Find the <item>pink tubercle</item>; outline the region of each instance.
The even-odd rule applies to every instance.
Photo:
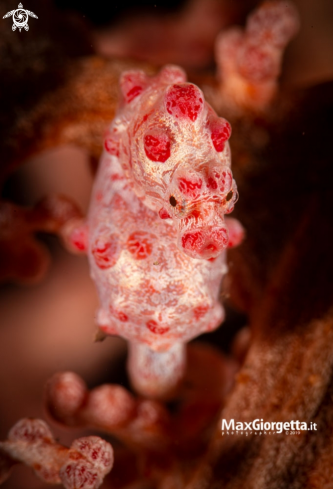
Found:
[[[127,241],[127,247],[128,251],[132,254],[135,259],[139,260],[147,258],[152,252],[153,248],[152,241],[152,237],[149,233],[139,231],[132,233],[129,237]]]
[[[208,189],[213,191],[218,190],[223,194],[228,193],[232,186],[232,174],[230,169],[225,167],[215,167],[210,169],[207,178],[206,184]]]
[[[128,321],[128,317],[123,311],[116,309],[112,306],[110,305],[109,309],[111,314],[112,315],[118,319],[118,320],[122,322],[126,322]]]
[[[167,210],[164,207],[159,210],[159,217],[162,219],[166,219],[171,218],[171,217]]]
[[[104,324],[98,326],[100,331],[101,331],[107,335],[118,335],[118,330],[115,324]]]
[[[204,104],[202,95],[199,89],[193,84],[185,83],[187,84],[178,84],[172,85],[166,94],[166,106],[167,112],[177,118],[183,118],[188,119],[194,122],[203,108],[203,104]]]
[[[112,182],[122,180],[126,179],[125,178],[125,176],[115,173],[116,174],[112,174],[111,176],[111,180]]]
[[[225,119],[219,119],[211,123],[211,137],[214,147],[217,152],[222,152],[224,149],[226,141],[230,138],[231,134],[231,126]]]
[[[104,142],[104,146],[107,152],[110,154],[118,157],[119,155],[119,142],[115,140],[115,139],[108,135],[107,135]]]
[[[127,102],[130,102],[135,98],[142,93],[143,89],[141,86],[133,86],[126,94]]]
[[[144,136],[144,147],[146,155],[151,161],[163,163],[169,159],[171,154],[171,145],[169,136],[161,130],[156,130],[150,133],[149,133]]]
[[[185,177],[179,178],[178,183],[178,187],[182,194],[188,197],[195,198],[197,198],[201,191],[203,182],[201,178],[197,177],[192,179],[189,175],[189,177]]]
[[[228,248],[232,248],[237,246],[243,242],[245,236],[245,232],[244,228],[238,220],[234,218],[227,218],[226,220],[226,224],[228,228],[229,237]]]
[[[146,84],[146,77],[145,73],[139,70],[124,72],[120,79],[120,87],[124,97],[126,103],[130,103],[142,93]]]
[[[85,228],[80,227],[78,228],[74,228],[70,236],[70,241],[73,247],[82,252],[87,250],[88,245],[87,234],[87,229]]]
[[[196,231],[192,232],[189,232],[183,235],[181,240],[182,244],[182,247],[187,250],[200,252],[199,251],[203,248],[204,237],[202,231]]]
[[[227,246],[228,242],[228,232],[226,228],[224,227],[217,227],[212,229],[209,233],[209,239],[213,240],[213,242],[220,246],[224,248]]]
[[[88,233],[89,235],[88,226],[83,219],[72,219],[67,222],[61,229],[61,235],[66,245],[70,251],[77,253],[86,253],[88,248]]]
[[[213,190],[217,190],[218,187],[217,182],[214,178],[210,176],[210,177],[207,178],[207,188]]]
[[[118,257],[118,250],[117,237],[111,234],[107,237],[101,236],[96,239],[93,245],[92,249],[92,253],[95,260],[96,265],[101,269],[105,269],[110,268],[116,264]]]
[[[158,335],[162,335],[168,332],[170,329],[169,327],[160,325],[154,320],[151,320],[146,323],[147,328],[153,333]]]
[[[196,258],[209,259],[216,256],[221,253],[221,251],[227,247],[228,241],[228,230],[223,226],[216,226],[199,229],[194,229],[184,233],[181,239],[181,245],[190,257]]]
[[[193,311],[195,319],[198,320],[205,316],[210,308],[208,304],[203,304],[194,308]]]
[[[161,71],[158,76],[159,79],[165,83],[182,83],[186,82],[186,75],[183,69],[178,66],[172,65],[166,65]]]

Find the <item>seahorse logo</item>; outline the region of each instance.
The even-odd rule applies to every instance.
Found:
[[[3,19],[7,18],[11,16],[13,17],[13,23],[12,30],[14,31],[18,28],[20,32],[23,27],[27,32],[29,30],[28,21],[28,17],[30,16],[35,18],[38,19],[38,17],[32,12],[28,10],[23,9],[23,5],[19,2],[18,9],[7,12],[3,17]]]

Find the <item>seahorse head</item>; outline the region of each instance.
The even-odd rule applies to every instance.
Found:
[[[122,100],[116,117],[112,124],[106,140],[106,149],[118,157],[127,176],[131,181],[136,194],[147,206],[156,211],[161,219],[173,219],[178,225],[178,247],[190,257],[208,259],[217,257],[228,245],[228,232],[224,220],[224,215],[232,211],[237,197],[237,188],[230,169],[231,160],[230,149],[228,142],[231,132],[230,124],[224,119],[219,117],[205,100],[202,92],[196,85],[186,82],[186,76],[182,69],[175,66],[166,66],[157,76],[149,77],[143,72],[138,70],[123,73],[120,82]]]

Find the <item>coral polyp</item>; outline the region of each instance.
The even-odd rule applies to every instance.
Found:
[[[283,53],[286,46],[296,34],[299,28],[299,20],[298,13],[293,4],[287,2],[267,1],[250,15],[244,31],[237,27],[233,27],[221,33],[217,40],[216,47],[216,56],[220,77],[222,97],[227,105],[240,109],[247,109],[258,111],[266,109],[278,91],[278,80],[281,70]]]

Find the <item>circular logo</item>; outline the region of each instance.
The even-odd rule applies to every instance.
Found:
[[[16,26],[16,27],[20,28],[24,27],[27,23],[28,19],[28,15],[26,11],[23,9],[16,9],[13,15],[13,21]]]

